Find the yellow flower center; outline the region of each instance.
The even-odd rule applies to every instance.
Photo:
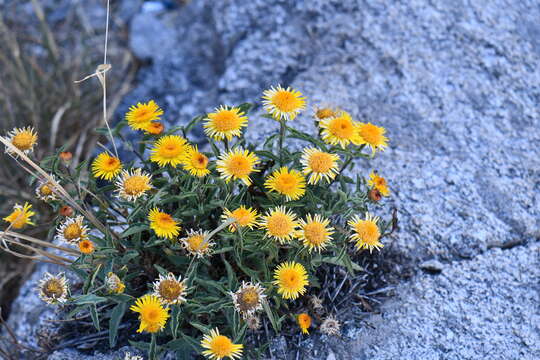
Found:
[[[301,286],[301,281],[300,274],[294,269],[285,269],[281,274],[280,279],[282,284],[284,288],[291,289],[295,289]]]
[[[378,226],[374,222],[365,220],[360,222],[355,226],[355,230],[357,233],[366,244],[372,245],[377,244],[380,236],[380,232]]]
[[[341,139],[349,139],[353,137],[355,128],[353,123],[348,119],[343,117],[339,117],[330,121],[329,128],[330,132],[335,136]]]
[[[72,223],[65,227],[64,232],[64,238],[68,240],[72,240],[81,237],[82,233],[82,228],[76,223]]]
[[[105,171],[112,171],[117,170],[120,165],[120,160],[114,157],[108,157],[107,160],[102,163],[102,170]]]
[[[235,111],[229,110],[221,110],[214,115],[213,120],[213,125],[216,130],[220,132],[225,132],[238,129],[240,124],[239,123],[239,117]]]
[[[375,181],[375,185],[379,187],[385,187],[387,184],[385,179],[381,177],[376,177]]]
[[[141,317],[142,321],[144,321],[150,323],[151,325],[156,323],[160,320],[160,316],[162,312],[162,311],[158,306],[154,306],[148,305],[146,307],[142,309],[141,313]]]
[[[297,110],[302,105],[302,101],[295,95],[289,91],[283,90],[277,92],[272,98],[272,102],[280,111],[285,112],[291,112]]]
[[[150,121],[154,118],[154,113],[151,109],[143,107],[136,110],[133,117],[134,122],[138,123],[142,123]]]
[[[223,335],[219,335],[214,337],[210,345],[210,349],[215,356],[219,359],[223,357],[228,356],[232,354],[234,349],[233,345],[230,339]]]
[[[278,191],[283,193],[287,193],[294,189],[298,186],[298,182],[296,177],[292,175],[287,173],[282,173],[284,174],[281,174],[277,177],[275,182],[275,186]]]
[[[328,108],[323,108],[316,111],[316,117],[321,120],[324,119],[336,116],[335,115],[335,113],[332,109]]]
[[[159,215],[158,213],[156,220],[155,220],[158,225],[162,227],[172,227],[176,225],[176,223],[174,219],[173,219],[171,215],[164,213],[160,213]]]
[[[205,240],[203,235],[194,235],[190,237],[189,237],[187,241],[189,246],[192,251],[199,251],[204,250],[209,247],[208,246],[208,242],[203,241]]]
[[[177,300],[184,290],[184,287],[181,282],[174,280],[170,279],[166,279],[161,281],[159,285],[159,293],[161,297],[168,301],[173,301]]]
[[[359,133],[364,140],[368,143],[374,145],[378,145],[382,143],[383,141],[383,128],[381,128],[375,125],[371,124],[367,123],[369,124],[365,124],[360,127]]]
[[[251,164],[245,156],[241,155],[233,155],[228,163],[228,168],[230,172],[234,175],[238,177],[244,177],[249,175],[251,171]]]
[[[41,186],[39,191],[42,195],[47,196],[51,195],[53,193],[51,188],[50,188],[49,184],[45,184]]]
[[[146,177],[134,175],[124,180],[124,190],[126,194],[131,195],[137,195],[147,190],[148,186]]]
[[[11,217],[13,219],[11,222],[13,228],[18,229],[22,228],[26,223],[27,217],[25,212],[21,210],[15,210]]]
[[[64,292],[64,288],[61,282],[56,279],[50,279],[43,285],[42,290],[45,295],[50,298],[56,299],[62,296]]]
[[[305,225],[303,231],[304,229],[304,235],[307,241],[312,244],[316,246],[320,245],[325,241],[326,237],[326,229],[324,225],[318,222],[313,222]]]
[[[272,235],[278,237],[286,237],[294,230],[291,221],[290,217],[285,214],[280,213],[276,213],[271,215],[267,222],[268,232]]]
[[[239,208],[232,213],[232,215],[237,222],[242,226],[246,226],[251,220],[251,216],[250,212],[246,209],[242,208]]]
[[[180,154],[183,149],[183,147],[176,143],[166,143],[159,147],[158,151],[160,156],[164,157],[165,158],[175,158]]]
[[[311,324],[311,318],[309,315],[305,314],[300,314],[298,317],[298,321],[299,325],[303,328],[309,328]]]
[[[315,172],[321,173],[325,173],[329,171],[332,167],[334,165],[334,161],[331,155],[327,153],[322,152],[318,152],[311,155],[308,161],[310,168]]]
[[[32,147],[35,143],[35,135],[28,131],[22,131],[15,135],[12,139],[12,145],[16,147],[18,149],[22,151],[28,150],[32,148]]]
[[[208,159],[205,155],[200,153],[196,153],[193,157],[191,162],[193,167],[200,170],[205,169],[206,169],[208,163]]]

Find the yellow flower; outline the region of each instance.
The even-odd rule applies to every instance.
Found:
[[[125,117],[130,127],[135,130],[147,130],[147,128],[151,126],[151,122],[156,120],[160,120],[163,114],[163,110],[152,100],[147,103],[139,103],[135,106],[131,106],[128,113],[126,113]]]
[[[24,207],[18,204],[14,205],[12,213],[6,217],[2,219],[10,223],[12,228],[16,229],[20,229],[27,225],[36,225],[31,221],[31,217],[35,215],[35,212],[31,210],[32,205],[26,202],[25,201]]]
[[[226,209],[224,210],[224,214],[222,214],[222,219],[225,221],[232,217],[237,220],[228,227],[231,232],[235,232],[238,226],[243,227],[247,227],[252,230],[257,223],[258,214],[256,210],[252,208],[247,208],[243,205],[231,212],[230,210]]]
[[[143,196],[146,192],[152,188],[151,181],[151,175],[144,172],[140,168],[136,168],[129,171],[124,170],[121,175],[117,180],[115,184],[116,188],[117,196],[122,199],[132,202]]]
[[[386,129],[382,127],[379,127],[370,123],[362,123],[358,125],[357,131],[359,135],[365,144],[366,144],[371,148],[373,153],[380,149],[382,151],[387,147],[388,143],[388,139],[385,135]]]
[[[186,139],[177,135],[168,135],[163,137],[162,137],[155,142],[154,147],[151,151],[151,155],[150,157],[151,161],[156,162],[162,167],[168,165],[175,167],[181,163],[186,152],[189,148]]]
[[[303,265],[295,262],[284,262],[278,266],[274,272],[274,280],[272,283],[278,287],[277,292],[285,299],[295,299],[306,292],[306,288],[309,284],[307,273]]]
[[[136,300],[135,304],[129,308],[134,312],[139,313],[140,326],[137,332],[148,331],[146,332],[155,333],[163,329],[169,317],[169,309],[164,307],[156,296],[150,295],[145,295]]]
[[[308,184],[316,184],[323,179],[328,182],[331,182],[339,172],[338,162],[339,156],[335,154],[324,152],[315,148],[304,148],[302,156],[300,160],[303,166],[303,171],[304,175],[309,175]]]
[[[192,176],[203,177],[209,174],[211,172],[208,168],[209,159],[203,153],[199,152],[197,146],[193,147],[189,146],[182,160],[182,164],[185,170],[189,172]]]
[[[238,137],[241,136],[241,128],[247,126],[248,119],[242,111],[238,108],[223,106],[215,109],[215,112],[209,113],[207,118],[205,119],[204,130],[206,134],[216,140],[222,140],[225,138],[230,141],[234,136]]]
[[[291,170],[284,166],[279,169],[274,171],[265,182],[265,186],[268,190],[277,192],[285,196],[288,201],[293,200],[297,200],[305,194],[305,179],[299,171],[293,169]]]
[[[103,152],[96,157],[92,164],[92,169],[94,177],[104,179],[109,181],[118,175],[122,169],[122,165],[120,161],[117,157],[112,156],[105,152]]]
[[[163,124],[159,122],[155,121],[157,122],[152,122],[145,128],[145,132],[146,132],[153,135],[157,135],[161,134],[164,130],[165,129]]]
[[[163,303],[167,305],[180,304],[186,301],[185,296],[187,291],[186,280],[181,281],[181,276],[175,277],[173,273],[169,273],[166,277],[160,274],[158,279],[153,284],[153,295],[157,297]]]
[[[372,171],[370,175],[370,179],[367,182],[368,186],[369,186],[376,189],[380,192],[381,195],[385,196],[389,196],[390,193],[387,182],[385,178],[378,175],[376,172]]]
[[[54,191],[55,187],[53,183],[50,181],[46,179],[41,179],[43,180],[40,180],[35,190],[36,195],[38,199],[45,201],[49,201],[56,200],[56,195]],[[49,175],[52,179],[56,182],[54,175]]]
[[[277,207],[268,211],[266,215],[262,216],[262,219],[259,223],[259,227],[266,229],[266,236],[276,239],[281,243],[289,242],[294,237],[299,224],[296,220],[296,215],[289,210],[282,206]]]
[[[314,113],[313,115],[315,119],[319,121],[338,116],[340,112],[340,110],[336,108],[333,108],[329,106],[318,106],[314,108]]]
[[[255,165],[259,163],[259,158],[247,150],[243,150],[236,148],[226,153],[222,154],[217,162],[217,169],[223,179],[228,182],[232,179],[234,180],[239,179],[249,186],[251,183],[249,176],[252,172],[256,172],[260,170],[255,169]]]
[[[106,277],[105,279],[105,283],[106,287],[110,293],[114,293],[118,294],[123,293],[125,289],[125,285],[117,275],[111,272],[109,272]]]
[[[356,214],[348,223],[353,233],[350,237],[350,240],[355,242],[355,247],[359,250],[365,248],[369,249],[370,254],[374,248],[378,250],[384,246],[380,241],[380,231],[377,224],[379,217],[374,217],[367,213],[366,214],[365,219],[362,219]]]
[[[150,210],[148,217],[150,224],[150,228],[155,232],[158,237],[162,237],[172,239],[178,235],[180,231],[180,227],[177,222],[173,219],[171,215],[161,211],[157,207]]]
[[[210,232],[200,230],[198,231],[190,230],[187,237],[180,239],[181,244],[183,247],[189,254],[200,258],[210,253],[211,249],[214,244],[211,240],[206,239]]]
[[[236,344],[232,343],[231,339],[225,336],[219,334],[219,330],[216,328],[212,330],[211,329],[210,334],[204,335],[204,336],[200,344],[205,350],[201,353],[212,360],[220,360],[226,357],[233,359],[242,357],[243,345],[241,344]]]
[[[246,319],[254,315],[255,312],[263,309],[263,302],[267,296],[264,293],[264,288],[258,283],[244,282],[243,280],[241,287],[235,292],[229,292],[232,298],[235,309],[244,319]]]
[[[333,145],[340,145],[343,149],[352,142],[355,138],[357,130],[357,124],[352,119],[349,113],[342,111],[338,116],[322,120],[319,124],[322,130],[321,135],[322,139],[327,143]]]
[[[93,253],[95,248],[93,242],[87,239],[82,239],[78,244],[80,252],[84,254],[89,254]]]
[[[38,137],[33,127],[28,127],[24,128],[15,128],[7,134],[7,140],[15,147],[22,152],[26,154],[30,153],[33,149],[37,142]],[[15,153],[6,147],[6,153],[13,154]]]
[[[68,218],[57,228],[57,233],[56,237],[60,240],[72,244],[77,244],[81,241],[86,240],[88,236],[88,229],[86,225],[84,225],[84,220],[83,216],[76,216],[78,217]]]
[[[299,220],[300,229],[297,232],[297,236],[303,243],[303,244],[310,252],[314,250],[318,252],[325,249],[327,245],[331,242],[334,231],[334,228],[329,226],[331,222],[318,214],[316,214],[313,218],[311,214],[307,214],[305,222],[303,219]]]
[[[295,90],[289,87],[285,89],[279,85],[274,88],[273,85],[270,89],[263,91],[263,106],[265,110],[277,120],[284,120],[288,121],[293,120],[301,111],[305,109],[305,98],[300,91]]]
[[[44,301],[49,304],[54,304],[63,303],[67,301],[68,295],[68,283],[66,278],[64,274],[60,273],[55,276],[47,272],[46,272],[43,279],[40,280],[37,287],[39,297]]]
[[[308,330],[311,325],[312,321],[312,318],[306,313],[302,313],[297,316],[297,322],[303,334],[309,334],[309,330]]]

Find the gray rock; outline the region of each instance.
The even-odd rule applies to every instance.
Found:
[[[538,308],[540,297],[540,244],[536,242],[529,245],[508,250],[494,249],[478,256],[470,261],[458,261],[446,268],[440,276],[421,275],[401,286],[396,297],[384,305],[382,317],[369,319],[370,326],[360,329],[357,334],[358,340],[351,345],[351,359],[463,359],[540,359],[540,315]]]
[[[438,273],[442,272],[445,266],[440,261],[432,259],[433,260],[428,260],[423,262],[419,264],[419,267],[423,270],[430,273]]]

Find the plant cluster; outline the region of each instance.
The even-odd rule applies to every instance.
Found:
[[[62,149],[38,163],[31,158],[38,134],[31,128],[14,129],[2,140],[9,155],[26,165],[36,180],[36,197],[47,202],[58,212],[57,223],[50,233],[56,242],[45,242],[22,234],[20,230],[32,224],[36,216],[30,204],[15,205],[11,214],[3,219],[10,225],[2,234],[6,250],[15,245],[33,247],[42,260],[64,265],[80,278],[82,286],[75,291],[63,274],[48,274],[39,284],[39,296],[48,303],[67,307],[69,317],[88,311],[96,329],[108,328],[111,348],[117,344],[118,332],[144,333],[129,343],[147,351],[153,360],[163,351],[177,351],[180,355],[194,350],[211,359],[255,357],[260,350],[247,345],[246,338],[265,323],[279,333],[284,325],[294,321],[300,333],[309,334],[316,326],[316,321],[305,305],[309,300],[314,310],[323,306],[316,296],[321,286],[314,271],[324,263],[343,267],[352,274],[359,269],[350,255],[380,250],[389,223],[369,212],[389,191],[387,181],[374,171],[366,179],[358,173],[355,177],[348,176],[357,158],[369,159],[388,145],[384,127],[355,121],[347,111],[334,107],[316,107],[312,116],[319,133],[310,134],[296,130],[291,124],[306,107],[306,98],[298,90],[276,86],[265,91],[262,98],[263,115],[249,115],[255,105],[221,106],[210,113],[196,117],[185,126],[165,129],[162,120],[164,112],[154,101],[134,105],[110,134],[134,155],[132,159],[122,159],[107,149],[92,159],[69,167],[70,155]],[[250,123],[249,116],[262,116],[265,121],[278,121],[280,130],[259,144],[249,144],[243,136]],[[208,152],[203,151],[189,141],[190,130],[201,122],[209,140]],[[339,335],[340,323],[331,315],[320,324],[320,331],[332,335]],[[140,142],[134,143],[123,138],[125,131],[141,132]],[[289,144],[304,144],[302,151],[292,151]],[[55,252],[44,251],[42,247],[54,248]]]

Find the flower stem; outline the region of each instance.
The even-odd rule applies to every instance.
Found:
[[[283,166],[283,143],[286,133],[286,128],[285,121],[283,120],[279,120],[280,124],[280,128],[279,145],[279,152],[280,166]]]

